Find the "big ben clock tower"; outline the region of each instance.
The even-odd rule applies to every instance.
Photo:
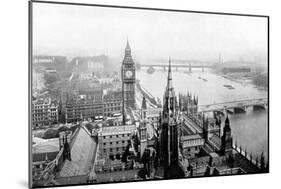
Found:
[[[128,41],[127,39],[127,44],[125,50],[125,55],[123,60],[121,69],[122,83],[122,87],[123,107],[123,116],[126,108],[131,108],[135,109],[136,104],[135,95],[135,83],[136,79],[135,68],[135,64],[132,58],[131,53],[131,49]]]

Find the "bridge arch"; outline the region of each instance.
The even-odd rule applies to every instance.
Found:
[[[265,104],[256,104],[258,105],[253,105],[253,109],[254,111],[261,110],[265,110],[266,109]]]
[[[246,108],[244,107],[235,107],[234,109],[233,107],[234,113],[246,113]]]
[[[219,116],[225,116],[225,111],[223,110],[216,110],[213,112]]]
[[[217,111],[218,112],[222,111],[226,111],[229,113],[240,113],[250,111],[248,110],[267,109],[268,107],[268,99],[266,98],[260,98],[258,99],[251,99],[239,100],[228,102],[217,103],[204,105],[200,105],[199,109],[200,109],[201,112],[213,112]]]
[[[226,108],[225,111],[230,114],[234,114],[234,108]]]

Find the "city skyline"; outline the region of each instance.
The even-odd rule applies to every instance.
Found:
[[[150,58],[163,58],[165,54],[182,59],[195,59],[212,60],[217,59],[220,53],[225,60],[237,60],[241,57],[250,60],[262,59],[261,63],[266,64],[267,33],[266,26],[266,19],[262,17],[253,17],[222,15],[192,13],[186,12],[182,13],[174,12],[145,10],[117,9],[105,7],[89,7],[51,4],[43,5],[39,3],[35,5],[34,12],[35,17],[33,26],[34,42],[34,53],[55,55],[59,54],[70,57],[81,56],[89,56],[103,54],[115,57],[121,57],[123,41],[127,38],[131,41],[135,50],[134,56],[138,59],[143,60]],[[69,15],[76,15],[73,18]]]

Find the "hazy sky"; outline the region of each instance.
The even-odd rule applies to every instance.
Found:
[[[133,56],[139,59],[152,58],[164,58],[170,56],[175,58],[198,59],[216,58],[221,51],[223,57],[228,58],[235,58],[239,56],[249,56],[258,55],[265,56],[267,51],[267,18],[205,14],[174,12],[112,8],[49,4],[33,3],[33,29],[34,53],[39,54],[48,53],[46,54],[73,56],[106,54],[113,56],[123,56],[127,35],[133,52]]]

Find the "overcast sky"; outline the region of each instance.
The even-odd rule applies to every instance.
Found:
[[[33,3],[33,45],[35,54],[45,54],[75,56],[106,54],[112,56],[123,56],[127,36],[131,45],[133,56],[139,59],[154,58],[164,58],[170,56],[174,58],[197,59],[214,59],[221,52],[223,57],[231,59],[241,56],[247,57],[260,56],[265,56],[267,52],[267,18],[206,14],[175,12],[144,10],[95,7],[52,4]]]

